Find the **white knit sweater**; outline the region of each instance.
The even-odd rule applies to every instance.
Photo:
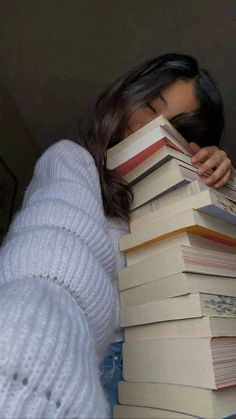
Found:
[[[103,418],[109,416],[109,410],[99,380],[98,363],[106,351],[108,345],[114,338],[114,333],[119,334],[119,304],[116,280],[117,271],[124,266],[124,256],[118,251],[118,242],[120,235],[128,231],[127,225],[117,220],[107,219],[104,215],[98,174],[93,160],[90,154],[80,146],[68,140],[63,140],[50,147],[39,160],[35,168],[34,175],[25,195],[22,209],[15,217],[0,253],[0,329],[0,418],[65,418],[69,417],[86,418]]]

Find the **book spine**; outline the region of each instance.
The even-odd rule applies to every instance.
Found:
[[[191,318],[178,320],[174,320],[166,322],[160,322],[134,326],[132,327],[125,327],[124,332],[125,342],[132,341],[153,340],[157,339],[166,338],[180,338],[197,337],[201,337],[222,336],[222,330],[220,334],[218,330],[216,335],[214,330],[214,333],[210,326],[209,321],[210,317],[203,317],[199,318]],[[234,333],[231,333],[227,330],[228,335],[233,336],[236,331],[236,327],[234,324]]]
[[[189,318],[194,318],[201,317],[202,313],[199,295],[194,293],[193,295],[181,297],[171,298],[166,300],[150,302],[150,303],[122,307],[120,316],[121,320],[121,326],[126,327],[165,321],[173,320],[177,320]]]
[[[122,290],[134,287],[135,286],[161,279],[162,278],[167,277],[173,274],[182,272],[185,268],[185,266],[180,247],[176,247],[178,248],[173,248],[168,251],[163,252],[140,261],[134,264],[121,269],[118,273],[119,289]]]
[[[128,173],[132,170],[134,169],[152,154],[158,150],[163,146],[166,144],[164,140],[160,140],[156,142],[155,142],[145,149],[141,151],[124,162],[116,167],[116,171],[122,175],[124,175]]]
[[[138,183],[134,185],[133,189],[134,198],[131,207],[132,211],[137,208],[144,204],[149,202],[155,198],[156,198],[182,186],[188,181],[182,174],[180,165],[176,164],[176,160],[172,159],[159,169],[157,173],[153,172],[148,176]]]
[[[130,233],[134,232],[139,229],[144,227],[150,223],[172,216],[176,214],[176,215],[186,210],[194,208],[195,209],[202,208],[202,211],[204,211],[204,204],[211,204],[211,200],[209,196],[209,191],[205,189],[198,193],[190,194],[190,191],[194,191],[195,187],[193,186],[192,188],[188,189],[186,194],[182,192],[182,199],[180,199],[180,194],[178,199],[168,205],[158,207],[159,200],[158,199],[151,201],[147,204],[140,207],[136,209],[135,217],[132,221],[132,212],[131,214]],[[176,192],[177,197],[179,191],[181,192],[182,187],[170,193]],[[195,182],[185,186],[196,185]],[[166,196],[168,197],[168,193]]]
[[[174,143],[170,140],[164,139],[160,140],[159,140],[143,150],[136,154],[132,157],[116,167],[116,171],[122,175],[125,175],[136,168],[139,165],[151,155],[162,147],[168,144],[168,146],[173,148],[179,151],[181,151],[181,147],[179,147]]]

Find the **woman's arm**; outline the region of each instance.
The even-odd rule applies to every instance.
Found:
[[[76,144],[69,141],[60,141],[48,149],[37,162],[32,180],[27,190],[22,209],[15,217],[0,253],[0,284],[23,278],[39,278],[66,289],[84,312],[95,338],[98,351],[102,351],[112,335],[114,328],[114,293],[111,281],[114,268],[114,256],[111,244],[108,237],[106,222],[103,211],[99,180],[96,168],[92,158],[87,151]]]

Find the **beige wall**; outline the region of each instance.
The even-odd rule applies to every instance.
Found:
[[[0,82],[0,156],[15,175],[18,181],[18,188],[15,206],[15,211],[20,205],[24,191],[32,175],[33,168],[36,160],[39,154],[36,144],[31,134],[27,128],[13,101],[2,82]]]

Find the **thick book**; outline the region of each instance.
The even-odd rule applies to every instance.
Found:
[[[124,380],[134,382],[150,382],[186,385],[197,387],[213,389],[219,389],[236,385],[236,337],[221,337],[217,338],[169,338],[156,340],[133,342],[125,342],[123,345],[123,374]]]
[[[118,273],[119,286],[120,290],[126,289],[165,278],[178,273],[186,272],[236,278],[236,259],[234,254],[221,252],[182,245],[179,245],[149,257],[136,263],[121,269]]]
[[[196,180],[201,179],[203,182],[206,177],[199,177],[196,167],[174,158],[169,161],[134,185],[133,185],[132,189],[134,197],[131,208],[133,210],[152,200],[170,192]],[[233,187],[225,186],[220,189],[220,192],[227,198],[235,202],[236,202],[236,191]]]
[[[210,189],[203,181],[199,178],[190,183],[187,183],[177,189],[174,189],[163,195],[154,199],[143,205],[133,210],[130,215],[131,222],[139,218],[148,213],[164,207],[175,203],[185,198],[193,195],[205,190]]]
[[[173,148],[169,147],[165,145],[161,145],[163,146],[157,151],[153,153],[141,163],[132,170],[122,176],[130,186],[132,186],[151,173],[156,170],[170,160],[174,158],[186,163],[192,165],[190,156],[183,153]]]
[[[169,121],[161,115],[150,122],[123,140],[113,147],[107,150],[107,168],[111,170],[115,169],[123,175],[132,170],[145,160],[149,156],[165,145],[167,145],[186,154],[190,155],[188,143],[175,128],[171,125]]]
[[[147,246],[143,246],[136,248],[132,249],[126,253],[126,261],[128,266],[148,257],[156,254],[164,250],[167,250],[177,245],[184,245],[188,246],[197,247],[229,253],[236,254],[236,247],[229,246],[216,241],[208,239],[198,235],[186,232],[181,232],[181,233],[171,236],[157,242],[152,243]]]
[[[186,412],[187,414],[203,418],[212,419],[226,418],[236,414],[236,387],[231,387],[226,389],[214,390],[173,384],[151,383],[141,383],[121,381],[118,386],[119,392],[119,402],[124,405],[132,405],[142,407],[149,406],[149,408],[158,408],[166,410],[168,409],[178,412]]]
[[[169,192],[195,180],[200,178],[195,167],[183,162],[176,159],[172,159],[163,165],[158,169],[147,176],[134,185],[133,185],[132,189],[134,197],[131,207],[132,211],[137,208],[144,204]]]
[[[195,172],[197,167],[201,166],[201,164],[193,165],[191,161],[191,156],[187,155],[172,148],[167,146],[163,145],[160,149],[152,154],[147,158],[143,162],[123,176],[123,177],[130,186],[132,186],[137,183],[145,177],[158,169],[163,165],[172,159],[176,159],[182,162],[187,163]],[[167,195],[169,196],[163,195],[159,200],[158,205],[162,206],[169,201],[176,201],[181,194],[187,196],[191,194],[199,192],[203,189],[209,188],[205,182],[206,177],[210,175],[211,171],[201,178],[197,177],[196,181],[197,183],[192,187],[188,184],[183,187],[181,192],[178,192],[180,188]],[[229,180],[226,185],[221,188],[217,189],[220,193],[228,195],[233,196],[232,194],[236,192],[236,178]],[[211,189],[215,190],[214,188]]]
[[[137,286],[129,287],[120,291],[120,302],[121,306],[144,304],[154,301],[158,301],[178,296],[196,293],[201,293],[221,295],[236,297],[236,278],[231,278],[208,275],[202,275],[190,273],[178,273],[180,274],[175,274],[168,277]]]
[[[191,196],[207,189],[209,189],[218,193],[219,193],[225,197],[229,194],[229,189],[232,196],[232,192],[236,191],[235,187],[234,187],[229,183],[223,187],[217,189],[207,186],[205,182],[200,178],[199,178],[190,183],[187,183],[177,189],[174,189],[168,192],[168,194],[164,194],[157,198],[152,200],[147,204],[142,205],[142,206],[135,209],[131,212],[131,219],[132,221],[138,218],[147,213],[147,208],[149,208],[148,213],[155,210],[177,202],[178,201],[184,198]],[[236,184],[236,177],[234,182]],[[232,201],[230,197],[231,203]]]
[[[213,337],[232,336],[236,336],[236,322],[235,318],[205,316],[205,317],[185,319],[178,320],[166,321],[128,327],[124,328],[124,339],[126,342],[131,341],[151,340],[165,338],[177,338],[200,337]]]
[[[131,233],[122,236],[120,240],[120,250],[128,251],[132,249],[137,248],[140,246],[148,245],[168,237],[172,235],[176,235],[184,231],[202,236],[208,238],[236,247],[236,227],[226,222],[194,209],[189,209],[182,212],[177,215],[173,215],[163,219],[161,221],[154,221],[143,229],[137,230]]]
[[[132,232],[144,228],[154,222],[164,219],[169,216],[176,215],[188,209],[196,209],[200,211],[234,225],[236,225],[236,204],[226,198],[221,194],[211,189],[207,189],[198,193],[161,208],[155,208],[155,203],[151,202],[144,205],[143,214],[130,223],[130,231]]]
[[[227,317],[236,319],[236,297],[224,296],[209,294],[196,293],[177,297],[159,301],[153,301],[145,304],[129,305],[121,307],[120,314],[120,322],[122,327],[127,327],[165,321],[185,319],[194,318],[198,318],[207,316],[220,317]]]
[[[190,416],[184,413],[167,410],[145,407],[130,406],[120,405],[115,405],[113,409],[113,419],[194,419],[194,416]]]

